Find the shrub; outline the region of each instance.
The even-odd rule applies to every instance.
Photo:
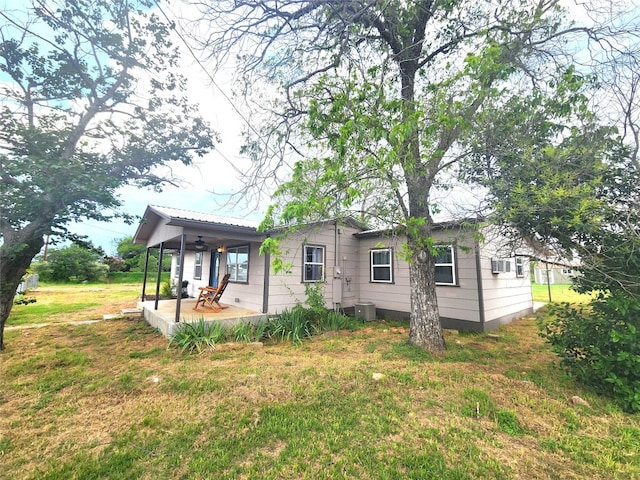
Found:
[[[26,297],[26,296],[22,294],[13,300],[14,305],[26,305],[37,302],[37,299],[34,297]]]
[[[549,318],[541,323],[541,335],[551,344],[552,348],[561,358],[561,364],[581,383],[599,392],[612,397],[627,411],[636,412],[640,411],[640,300],[626,296],[620,293],[613,293],[606,296],[602,296],[585,306],[575,307],[568,304],[561,304],[551,309]]]
[[[328,311],[323,318],[317,320],[317,327],[320,332],[326,331],[347,330],[355,330],[361,323],[352,318],[335,311]]]
[[[169,280],[168,280],[161,282],[160,291],[160,296],[164,298],[171,298],[172,296],[172,290],[171,285]]]
[[[317,283],[305,283],[305,291],[306,299],[305,304],[317,321],[321,321],[325,319],[328,313],[326,306],[326,299],[324,293],[324,284],[319,282]]]
[[[197,323],[181,323],[169,343],[170,346],[175,346],[183,353],[202,353],[205,349],[214,347],[216,343],[223,341],[227,336],[227,332],[225,328],[222,324],[215,322],[206,322],[201,318]]]
[[[280,340],[290,340],[294,343],[299,343],[305,338],[312,336],[313,332],[313,324],[312,320],[313,316],[310,309],[306,309],[299,305],[297,305],[290,310],[286,309],[281,313],[275,317],[271,318],[269,322],[266,324],[265,331],[266,336]]]
[[[105,278],[108,272],[109,267],[101,262],[101,253],[93,248],[75,244],[59,249],[51,249],[48,256],[48,260],[35,263],[33,265],[34,270],[40,275],[41,280],[53,282],[67,282],[76,283],[97,281]]]
[[[266,322],[259,322],[255,324],[248,322],[237,323],[233,328],[233,336],[236,342],[256,342],[261,340],[265,334],[266,328]]]

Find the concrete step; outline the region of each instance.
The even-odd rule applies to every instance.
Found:
[[[119,320],[117,319],[135,320],[142,319],[143,310],[138,308],[128,308],[120,310],[120,313],[114,314],[107,314],[103,315],[103,320]]]

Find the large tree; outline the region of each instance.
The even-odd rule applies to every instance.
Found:
[[[4,326],[11,310],[16,288],[31,261],[43,246],[44,236],[51,234],[65,235],[67,223],[84,219],[107,220],[118,213],[120,202],[116,189],[127,184],[158,187],[167,180],[156,168],[171,161],[190,162],[193,156],[205,153],[212,147],[212,133],[184,96],[185,80],[178,72],[178,51],[171,43],[170,28],[149,10],[153,2],[129,0],[34,0],[17,4],[0,12],[0,86],[2,97],[0,108],[0,239],[0,349],[4,347],[3,336]]]
[[[434,283],[434,253],[431,235],[434,211],[438,206],[433,195],[453,164],[464,158],[474,120],[486,107],[500,104],[509,95],[538,88],[565,69],[557,67],[571,60],[564,41],[590,40],[597,47],[608,31],[565,23],[559,0],[525,0],[518,2],[461,0],[247,0],[201,3],[202,47],[222,62],[238,52],[239,69],[245,82],[241,91],[253,99],[277,97],[264,111],[270,111],[265,129],[249,129],[254,141],[247,144],[247,152],[254,156],[254,168],[247,173],[247,185],[254,186],[282,178],[282,167],[293,166],[287,182],[278,186],[275,205],[266,223],[296,223],[328,215],[365,213],[368,220],[399,226],[407,235],[407,257],[410,263],[411,297],[410,342],[436,352],[444,348]]]

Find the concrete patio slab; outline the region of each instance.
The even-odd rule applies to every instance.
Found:
[[[214,312],[210,309],[201,308],[192,310],[196,303],[196,298],[186,298],[181,300],[180,323],[175,322],[177,300],[159,300],[157,311],[155,308],[155,301],[138,302],[138,307],[143,310],[143,318],[151,325],[159,330],[166,338],[171,338],[181,323],[193,323],[202,320],[206,322],[218,322],[228,327],[241,323],[255,323],[267,320],[267,315],[235,306],[221,303],[224,309],[218,312]]]

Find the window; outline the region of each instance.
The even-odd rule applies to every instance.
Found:
[[[375,282],[392,283],[393,279],[392,274],[392,254],[391,249],[386,248],[384,249],[375,249],[370,251],[370,261],[371,271],[370,275],[371,282]]]
[[[180,273],[180,268],[181,258],[179,254],[175,256],[176,261],[175,264],[175,271],[174,275],[177,279],[179,277]]]
[[[516,256],[515,260],[516,276],[517,277],[523,277],[525,276],[524,269],[524,257],[520,256]]]
[[[233,282],[244,283],[248,283],[249,250],[249,245],[233,247],[227,248],[226,267],[226,271],[230,274],[229,281]]]
[[[203,252],[199,251],[200,252],[195,252],[194,276],[194,279],[201,279],[202,273]]]
[[[316,282],[324,280],[324,264],[325,248],[322,246],[304,245],[303,274],[303,282]]]
[[[567,275],[573,275],[573,270],[570,268],[563,268],[562,270],[562,274]]]
[[[511,263],[509,259],[491,259],[492,273],[494,274],[505,273],[511,271]]]
[[[435,259],[435,283],[442,285],[457,285],[456,271],[455,266],[455,258],[454,247],[451,245],[440,245],[435,247],[436,252]]]

